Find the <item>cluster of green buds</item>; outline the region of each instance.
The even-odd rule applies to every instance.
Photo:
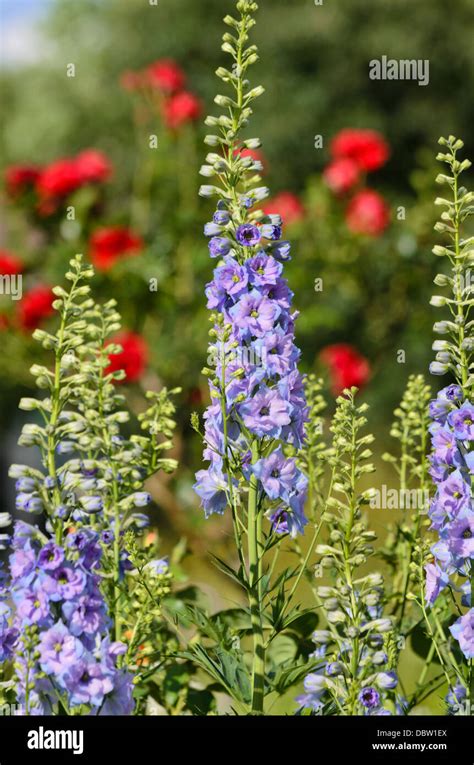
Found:
[[[113,336],[120,328],[120,317],[114,300],[98,306],[91,296],[90,280],[95,272],[78,254],[71,261],[66,277],[70,284],[69,289],[56,286],[54,307],[61,321],[55,334],[37,329],[33,336],[45,349],[54,353],[54,367],[34,365],[31,371],[40,390],[47,393],[42,397],[21,399],[20,409],[37,412],[43,421],[24,425],[19,444],[40,448],[42,469],[13,464],[9,474],[17,479],[17,509],[46,518],[47,530],[54,535],[57,543],[62,543],[70,527],[87,527],[100,535],[103,548],[101,567],[104,585],[114,623],[114,637],[121,639],[121,613],[125,606],[121,583],[124,572],[132,568],[124,542],[126,530],[131,530],[140,535],[149,522],[148,517],[139,511],[151,502],[151,497],[144,487],[145,482],[158,471],[173,472],[177,461],[166,456],[175,426],[173,418],[175,408],[171,398],[179,390],[147,392],[148,407],[138,417],[141,433],[129,435],[130,413],[124,396],[116,385],[125,375],[124,370],[108,371],[111,355],[120,353],[121,347],[113,342]],[[122,431],[124,424],[128,429],[126,436]]]
[[[463,237],[462,228],[474,210],[474,193],[460,185],[460,175],[472,165],[468,159],[461,161],[456,156],[463,147],[463,142],[450,135],[448,139],[440,138],[439,143],[446,149],[437,155],[437,159],[448,166],[449,172],[439,174],[436,179],[437,183],[447,186],[450,193],[448,198],[439,197],[435,200],[435,204],[444,208],[440,220],[434,228],[449,238],[449,245],[436,245],[433,249],[433,253],[448,260],[450,273],[439,273],[434,280],[437,286],[449,288],[451,295],[434,295],[431,300],[432,306],[448,308],[451,315],[450,319],[434,323],[434,332],[447,338],[434,341],[433,348],[436,352],[435,360],[430,366],[431,374],[442,375],[450,372],[460,380],[466,395],[471,394],[474,381],[472,355],[474,350],[473,321],[469,319],[469,312],[473,302],[472,296],[474,289],[470,270],[470,266],[474,264],[474,240],[472,236]]]
[[[394,670],[395,658],[392,620],[384,614],[386,599],[382,574],[375,572],[364,575],[360,570],[374,553],[373,543],[377,535],[368,529],[361,512],[373,495],[373,489],[360,490],[360,480],[375,470],[370,461],[373,435],[364,433],[366,405],[355,404],[356,389],[352,388],[337,399],[337,407],[331,428],[333,443],[328,459],[332,472],[324,519],[329,531],[328,542],[315,547],[320,560],[316,567],[316,577],[326,576],[329,582],[315,589],[328,627],[312,634],[317,648],[313,656],[321,662],[317,671],[307,676],[305,682],[305,694],[298,699],[303,707],[318,712],[342,714],[392,714],[395,708],[392,691],[396,688],[398,681]]]
[[[397,476],[398,509],[404,513],[399,522],[391,524],[384,548],[380,551],[391,570],[393,607],[392,612],[397,621],[399,633],[407,634],[412,625],[413,619],[417,619],[417,615],[412,613],[407,620],[407,608],[410,603],[406,598],[414,582],[414,573],[412,569],[412,563],[421,528],[427,526],[429,522],[427,515],[430,498],[429,452],[429,405],[431,398],[431,387],[427,384],[423,375],[411,375],[399,406],[394,411],[395,419],[389,433],[399,444],[396,454],[386,453],[382,455],[382,459],[393,466]]]

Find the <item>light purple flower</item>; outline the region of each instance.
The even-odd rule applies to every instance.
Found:
[[[271,285],[276,285],[281,274],[282,270],[282,265],[274,258],[261,251],[260,253],[247,260],[245,264],[250,282],[257,287]]]
[[[237,328],[240,329],[242,336],[247,337],[252,334],[257,337],[261,337],[267,332],[273,329],[276,320],[280,313],[279,305],[272,301],[255,290],[251,292],[243,295],[237,303],[230,309],[229,313]]]
[[[63,623],[60,621],[46,631],[42,633],[39,641],[38,648],[40,655],[40,663],[42,670],[48,674],[60,676],[70,667],[78,662],[84,651],[82,644],[78,639],[71,634]]]
[[[263,385],[256,394],[251,399],[240,406],[239,411],[246,426],[250,431],[258,436],[262,437],[266,435],[274,437],[278,437],[281,433],[282,427],[290,423],[290,415],[291,407],[289,403],[282,398],[276,388],[269,388]]]
[[[207,517],[214,513],[219,514],[223,513],[228,503],[226,492],[228,488],[227,479],[218,465],[215,464],[206,470],[201,470],[196,473],[196,482],[193,487],[195,491],[201,499],[201,503]]]
[[[261,482],[266,493],[270,499],[274,500],[279,498],[283,499],[287,499],[298,474],[294,458],[286,458],[282,451],[281,447],[279,447],[267,457],[259,460],[253,465],[252,470],[254,474]]]
[[[41,569],[49,571],[55,570],[61,565],[64,560],[64,550],[51,541],[40,550],[38,557],[38,564]]]
[[[427,604],[433,604],[442,590],[449,584],[449,577],[436,564],[430,563],[425,566],[426,578],[425,598]]]
[[[225,259],[224,264],[215,269],[214,276],[216,286],[218,290],[224,290],[227,294],[236,298],[247,288],[248,280],[247,270],[234,259],[230,257]]]
[[[450,628],[451,633],[459,643],[462,652],[467,659],[474,659],[474,608],[471,608],[468,612],[458,619]]]
[[[474,441],[474,406],[466,402],[458,409],[453,410],[448,417],[448,424],[452,427],[456,438],[463,441]]]

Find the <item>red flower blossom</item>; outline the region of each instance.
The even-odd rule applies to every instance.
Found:
[[[79,154],[75,160],[76,168],[81,184],[99,182],[103,182],[109,179],[112,173],[112,166],[108,159],[101,151],[94,149],[87,149]]]
[[[328,346],[321,351],[320,358],[323,363],[328,366],[331,380],[331,388],[334,395],[339,395],[344,389],[354,386],[361,388],[368,382],[371,372],[369,362],[354,348],[350,345],[341,343]]]
[[[81,178],[79,174],[77,165],[74,159],[67,158],[56,161],[47,166],[40,175],[37,182],[37,191],[41,198],[62,197],[66,196],[76,190],[81,184]]]
[[[112,167],[105,155],[100,151],[93,149],[87,149],[75,157],[57,160],[46,167],[39,176],[36,186],[39,195],[42,200],[48,200],[65,197],[87,183],[102,182],[108,179],[112,172]]]
[[[148,84],[168,94],[177,92],[183,88],[185,84],[185,75],[179,66],[171,59],[162,59],[155,62],[148,67],[145,72]]]
[[[262,208],[265,215],[273,214],[277,214],[281,216],[285,224],[290,225],[303,219],[305,214],[304,206],[296,195],[288,191],[284,191],[267,201]]]
[[[387,204],[381,195],[373,190],[365,189],[360,191],[353,197],[348,206],[346,212],[346,222],[348,227],[353,233],[364,234],[375,237],[381,234],[388,227],[390,220],[390,210]]]
[[[34,165],[12,165],[5,170],[5,183],[7,193],[12,197],[17,197],[34,187],[41,173],[41,167]]]
[[[0,313],[0,332],[2,332],[8,330],[9,326],[9,319],[8,315],[4,313]]]
[[[102,271],[106,271],[110,269],[120,257],[137,255],[143,248],[143,240],[137,235],[127,228],[122,226],[98,228],[92,235],[90,241],[89,257],[98,270]]]
[[[368,129],[356,129],[348,128],[340,131],[334,138],[331,143],[331,153],[334,158],[348,158],[354,160],[360,169],[368,172],[376,170],[385,164],[389,156],[390,151],[387,143],[381,134],[376,131]]]
[[[110,364],[106,369],[106,374],[120,370],[124,370],[126,374],[126,378],[117,383],[137,381],[142,375],[146,367],[148,359],[148,348],[144,339],[139,335],[130,331],[123,330],[116,335],[110,342],[122,346],[122,351],[118,354],[111,354],[109,357]]]
[[[340,158],[332,161],[324,170],[323,177],[328,187],[337,194],[342,194],[347,192],[355,186],[359,179],[360,173],[358,165],[354,160],[347,158]]]
[[[192,93],[186,91],[182,91],[172,96],[165,101],[163,108],[163,115],[165,123],[169,129],[176,129],[188,122],[197,121],[200,117],[202,113],[202,105],[200,100]]]
[[[18,318],[21,328],[28,330],[33,330],[39,326],[43,320],[51,316],[54,312],[52,305],[55,297],[50,287],[43,285],[38,285],[30,290],[23,298],[18,306]]]
[[[18,257],[11,253],[6,250],[0,250],[0,275],[16,275],[22,273],[24,267],[22,261]]]

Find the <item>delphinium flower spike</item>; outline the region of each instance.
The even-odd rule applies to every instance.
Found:
[[[316,570],[317,575],[329,574],[330,578],[327,584],[317,587],[316,591],[326,623],[325,628],[316,630],[312,636],[317,648],[311,657],[320,664],[304,680],[305,693],[297,699],[302,707],[317,713],[350,715],[359,714],[381,715],[394,714],[398,709],[395,691],[398,684],[392,620],[385,613],[386,600],[382,575],[378,571],[363,575],[360,569],[374,553],[372,545],[376,535],[368,530],[362,518],[362,508],[373,497],[373,489],[359,490],[359,482],[363,475],[373,472],[370,446],[374,436],[362,432],[366,422],[366,404],[356,405],[354,398],[357,391],[353,387],[337,399],[337,407],[331,428],[333,436],[333,449],[328,458],[332,471],[330,496],[326,503],[324,518],[330,532],[327,543],[318,545],[315,552],[321,557]]]
[[[167,562],[147,560],[145,553],[137,554],[135,540],[148,520],[135,509],[144,507],[151,498],[143,489],[143,481],[161,467],[170,471],[175,465],[160,455],[169,445],[173,407],[165,391],[151,395],[151,407],[141,416],[143,436],[121,437],[119,424],[129,420],[123,397],[115,391],[114,381],[123,373],[107,372],[108,356],[106,337],[117,329],[120,318],[113,302],[100,309],[90,295],[89,283],[94,271],[76,255],[67,272],[70,288],[55,287],[60,324],[55,335],[37,329],[35,338],[54,355],[53,369],[36,365],[31,369],[43,397],[22,399],[20,405],[23,410],[38,412],[43,422],[24,425],[19,443],[40,449],[41,468],[13,464],[9,474],[16,479],[17,508],[44,522],[45,530],[21,520],[16,521],[11,546],[9,579],[3,580],[0,596],[0,640],[2,659],[13,663],[15,696],[21,714],[69,713],[130,714],[134,708],[132,670],[136,671],[135,654],[123,641],[122,623],[144,626],[133,633],[142,643],[149,640],[162,595],[168,590]],[[139,597],[128,598],[128,573],[152,594],[152,601]]]
[[[387,503],[387,509],[396,509],[403,513],[403,519],[396,524],[391,525],[386,544],[381,553],[392,570],[392,612],[397,624],[397,631],[402,635],[406,635],[413,625],[413,620],[418,621],[418,614],[406,614],[410,607],[410,602],[407,598],[414,580],[413,562],[415,549],[419,539],[420,529],[426,526],[429,505],[430,485],[428,452],[429,444],[429,404],[431,396],[431,389],[422,375],[411,375],[401,401],[394,413],[395,418],[389,434],[399,442],[399,451],[397,455],[386,453],[381,458],[392,465],[398,477],[398,487],[394,490],[396,501]]]
[[[438,141],[444,148],[437,158],[447,165],[447,171],[437,176],[437,182],[447,188],[447,198],[437,198],[435,203],[444,208],[435,229],[448,237],[448,243],[434,247],[433,253],[444,258],[450,270],[435,277],[435,285],[447,288],[449,295],[434,295],[431,301],[432,306],[448,309],[449,317],[434,324],[434,331],[443,337],[432,344],[437,356],[429,368],[433,375],[449,375],[453,381],[441,390],[430,405],[432,454],[430,472],[437,490],[430,508],[431,529],[437,534],[437,541],[431,548],[432,558],[426,562],[426,603],[434,612],[441,592],[447,589],[458,594],[458,600],[452,599],[455,611],[444,648],[451,667],[452,685],[447,704],[457,706],[465,699],[474,704],[474,508],[473,487],[474,465],[474,344],[473,321],[470,317],[473,303],[470,265],[474,263],[473,238],[464,235],[467,220],[473,213],[474,194],[460,185],[460,176],[472,163],[457,158],[463,146],[462,141],[452,136]],[[449,645],[453,641],[465,658],[465,668],[459,665]]]
[[[262,561],[265,544],[263,526],[264,518],[268,519],[272,535],[295,535],[303,531],[306,521],[303,509],[306,493],[307,479],[297,467],[294,458],[285,456],[285,444],[297,447],[302,443],[306,409],[302,380],[297,367],[300,353],[294,343],[294,323],[296,316],[291,307],[292,294],[283,275],[283,263],[289,259],[290,244],[282,239],[282,221],[278,215],[264,216],[257,207],[269,191],[260,185],[260,163],[253,158],[250,150],[260,147],[260,140],[241,137],[252,113],[251,103],[264,92],[261,86],[251,88],[247,79],[247,70],[258,58],[255,45],[248,45],[248,34],[255,22],[252,16],[258,5],[248,0],[239,0],[236,5],[239,17],[226,16],[224,20],[231,30],[224,35],[223,49],[232,59],[232,68],[218,68],[217,75],[230,87],[231,95],[218,95],[214,100],[223,110],[222,115],[207,117],[206,124],[217,129],[205,142],[215,150],[200,171],[215,184],[202,186],[200,192],[203,197],[217,197],[217,207],[212,220],[205,227],[211,257],[217,260],[214,277],[206,289],[212,324],[208,375],[212,402],[205,415],[205,457],[210,466],[198,472],[195,487],[207,516],[230,508],[233,516],[236,544],[249,597],[254,640],[251,707],[254,714],[263,712],[265,664],[262,616]]]

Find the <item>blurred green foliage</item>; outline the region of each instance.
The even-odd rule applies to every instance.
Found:
[[[474,105],[468,96],[474,85],[474,50],[471,39],[474,16],[473,0],[458,0],[454,5],[441,0],[395,0],[341,0],[315,5],[312,0],[261,0],[255,39],[260,51],[259,78],[267,90],[254,121],[255,132],[264,138],[271,167],[271,183],[300,189],[308,172],[322,168],[322,155],[314,149],[314,134],[322,134],[326,139],[346,125],[380,129],[390,141],[397,159],[384,170],[384,179],[394,187],[404,189],[419,146],[434,145],[440,133],[468,136],[474,117]],[[162,56],[175,57],[189,74],[190,85],[211,105],[216,83],[209,73],[223,62],[219,44],[222,16],[233,8],[233,0],[160,0],[155,7],[142,0],[55,0],[44,24],[50,44],[39,64],[2,75],[5,122],[4,152],[8,161],[44,160],[97,143],[121,166],[120,180],[123,184],[132,171],[132,130],[127,97],[118,85],[121,71],[141,67]],[[397,59],[430,59],[430,81],[428,87],[405,81],[371,81],[368,76],[368,62],[383,55]],[[76,63],[77,75],[74,80],[66,78],[66,63]]]

